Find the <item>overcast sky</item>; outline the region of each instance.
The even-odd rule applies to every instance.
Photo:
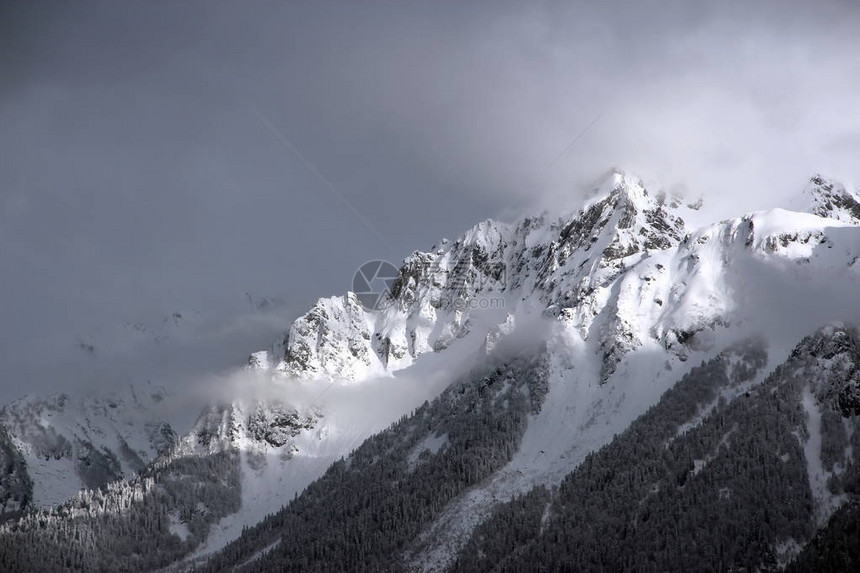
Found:
[[[370,258],[398,259],[488,217],[510,218],[548,204],[575,207],[584,183],[614,165],[703,196],[718,218],[777,205],[816,171],[860,183],[860,5],[856,2],[603,2],[599,3],[365,2],[3,2],[0,15],[0,329],[0,403],[23,394],[155,378],[174,384],[193,373],[237,363],[270,340],[316,298],[346,292],[354,269]],[[161,341],[124,341],[125,323],[141,323]],[[284,301],[274,314],[255,310],[244,293]],[[280,140],[284,138],[361,214],[361,218]],[[191,326],[164,325],[163,319],[177,310]],[[79,346],[94,344],[93,356]]]

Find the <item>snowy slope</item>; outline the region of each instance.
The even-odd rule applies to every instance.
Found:
[[[0,423],[6,428],[16,448],[23,456],[32,485],[32,507],[42,507],[56,505],[67,500],[84,488],[95,488],[115,480],[132,476],[137,471],[145,467],[171,446],[176,437],[170,425],[159,416],[158,409],[166,397],[164,389],[147,386],[129,388],[103,395],[73,398],[65,394],[58,394],[45,398],[26,396],[4,407],[0,412]]]
[[[242,507],[240,511],[224,518],[215,525],[208,539],[191,556],[192,560],[216,551],[241,534],[243,528],[252,526],[293,498],[324,473],[332,463],[348,454],[365,440],[437,395],[449,384],[454,373],[466,369],[483,350],[483,337],[471,336],[465,339],[463,346],[442,354],[428,355],[419,363],[388,376],[362,380],[361,384],[339,384],[314,380],[286,379],[279,373],[272,375],[252,365],[243,378],[269,384],[269,394],[284,398],[246,399],[211,407],[204,413],[190,433],[182,438],[171,456],[199,456],[225,450],[237,450],[240,454]]]

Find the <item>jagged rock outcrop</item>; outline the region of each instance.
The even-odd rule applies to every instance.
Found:
[[[810,180],[808,185],[802,193],[802,198],[798,201],[797,206],[806,211],[819,216],[851,224],[860,225],[860,194],[856,190],[852,190],[837,181],[830,180],[821,175],[815,175]]]

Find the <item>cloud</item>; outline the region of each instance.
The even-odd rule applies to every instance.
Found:
[[[386,427],[408,412],[433,399],[454,381],[472,372],[479,372],[481,376],[508,356],[522,352],[523,342],[534,343],[537,328],[548,329],[547,321],[536,318],[515,333],[504,349],[488,358],[483,352],[480,326],[475,329],[477,335],[465,338],[442,353],[425,354],[420,361],[407,368],[385,376],[370,377],[357,384],[320,379],[296,380],[267,371],[248,368],[225,368],[219,371],[189,376],[184,385],[173,389],[167,415],[175,419],[181,428],[192,424],[201,404],[243,402],[248,406],[258,402],[283,402],[304,412],[322,413],[326,424],[360,431],[361,439]],[[486,314],[475,317],[476,321],[489,320]]]
[[[737,267],[730,277],[738,305],[736,315],[747,319],[742,327],[762,336],[775,348],[791,349],[804,337],[829,324],[840,323],[860,325],[860,307],[857,294],[858,274],[852,260],[860,250],[857,227],[830,227],[823,230],[830,242],[817,245],[810,254],[811,263],[802,259],[780,259],[778,255],[772,255],[765,261],[749,256],[741,256],[736,262]]]
[[[421,140],[436,164],[445,165],[458,183],[529,208],[537,198],[555,206],[563,197],[579,200],[578,186],[610,166],[618,166],[670,185],[680,184],[709,197],[722,217],[738,213],[732,210],[766,208],[800,187],[811,173],[818,171],[859,182],[856,160],[860,118],[853,112],[860,61],[856,36],[848,23],[855,21],[860,9],[849,4],[827,3],[815,9],[800,3],[755,3],[742,10],[738,5],[710,6],[700,3],[646,2],[622,5],[521,8],[487,21],[461,44],[453,42],[421,62],[420,77],[393,91],[383,105],[406,119],[410,139]],[[530,182],[597,117],[601,117],[533,188]],[[400,60],[417,61],[423,49],[393,53],[384,65],[394,70],[408,67]]]

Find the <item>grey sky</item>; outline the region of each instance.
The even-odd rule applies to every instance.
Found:
[[[581,183],[615,165],[703,194],[720,217],[773,205],[816,170],[860,183],[860,11],[856,2],[697,3],[693,2],[497,3],[103,2],[35,2],[3,3],[0,15],[0,269],[0,362],[3,366],[0,402],[24,393],[153,377],[176,383],[189,373],[233,364],[260,346],[317,297],[345,292],[354,269],[370,258],[399,258],[490,216],[508,216],[549,203],[576,206]],[[126,322],[158,323],[176,309],[202,318],[154,352],[111,334]],[[255,111],[267,118],[396,248],[387,247],[260,122]],[[83,339],[121,347],[108,368],[74,346]],[[524,197],[521,192],[603,110],[605,114]],[[244,293],[284,300],[274,320],[252,309]]]

